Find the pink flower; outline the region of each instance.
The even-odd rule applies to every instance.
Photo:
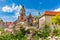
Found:
[[[14,30],[9,28],[5,28],[4,30],[5,32],[9,32],[13,34],[14,32]]]
[[[9,32],[7,31],[10,29],[6,28],[4,30],[5,32]]]
[[[14,26],[15,25],[11,24],[10,23],[9,28],[13,28]]]

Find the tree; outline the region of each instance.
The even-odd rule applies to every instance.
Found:
[[[60,14],[55,15],[57,16],[52,17],[52,23],[55,24],[60,24]]]

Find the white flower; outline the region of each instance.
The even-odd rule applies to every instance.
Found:
[[[29,28],[26,26],[25,29],[26,30]]]

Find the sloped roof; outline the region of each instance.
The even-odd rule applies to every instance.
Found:
[[[44,16],[54,16],[58,14],[60,14],[60,12],[50,11],[45,11],[41,17],[40,18]]]
[[[14,24],[14,22],[3,22],[3,25],[7,25]]]
[[[52,16],[56,16],[54,15],[60,14],[60,12],[50,11],[45,11],[43,15]]]

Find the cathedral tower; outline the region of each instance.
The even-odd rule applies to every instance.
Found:
[[[19,18],[19,22],[24,22],[25,20],[25,11],[24,6],[21,6],[20,9],[20,13],[18,14],[20,14]]]

